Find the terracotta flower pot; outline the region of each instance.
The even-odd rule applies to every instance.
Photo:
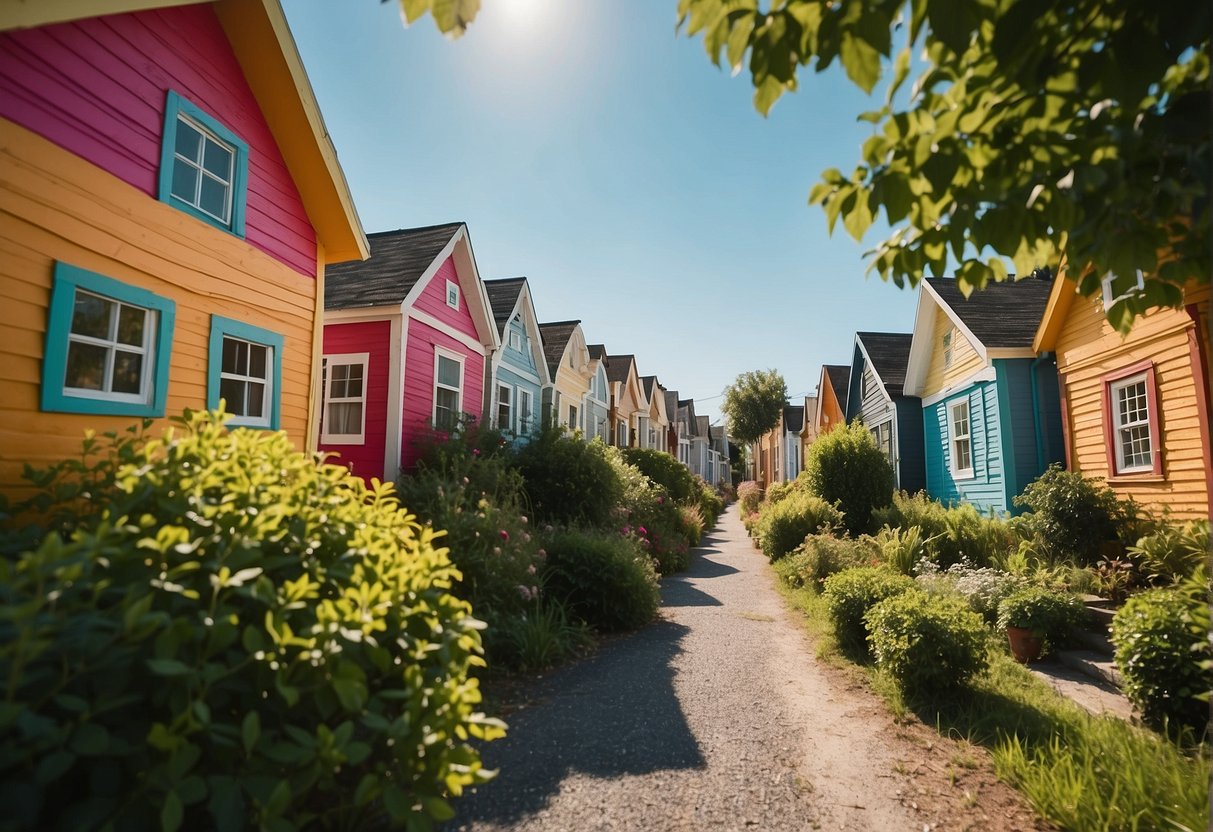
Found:
[[[1032,630],[1016,627],[1007,627],[1007,633],[1012,653],[1017,661],[1024,663],[1038,659],[1042,651],[1042,639],[1033,635]]]

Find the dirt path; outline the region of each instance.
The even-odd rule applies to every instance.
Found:
[[[485,748],[486,764],[502,769],[499,778],[458,803],[454,829],[599,830],[799,829],[890,830],[957,829],[1012,830],[1037,828],[1035,818],[1018,795],[993,777],[985,751],[948,742],[921,725],[896,725],[884,705],[845,672],[817,662],[795,612],[788,610],[765,559],[751,546],[733,505],[697,552],[689,571],[664,581],[662,620],[636,634],[611,643],[590,659],[555,672],[517,692],[524,705],[509,715],[510,736]]]

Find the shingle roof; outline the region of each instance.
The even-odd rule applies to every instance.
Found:
[[[425,227],[367,234],[370,253],[369,259],[330,265],[325,268],[325,309],[340,309],[392,305],[401,303],[464,223],[457,222]]]
[[[798,433],[803,429],[804,417],[804,406],[799,406],[790,405],[784,407],[783,412],[784,431],[792,431]]]
[[[572,334],[581,321],[578,320],[540,323],[539,328],[546,360],[549,366],[550,375],[554,379]]]
[[[664,393],[667,415],[672,420],[676,419],[679,401],[677,391],[665,391]]]
[[[857,337],[862,343],[865,351],[875,371],[883,383],[890,396],[902,395],[911,343],[913,338],[912,334],[869,332],[858,332]]]
[[[505,330],[523,288],[526,284],[526,277],[484,280],[483,282],[488,296],[499,335],[505,336]]]
[[[645,396],[651,401],[653,397],[655,389],[657,388],[657,378],[655,375],[642,377],[640,379]]]
[[[696,416],[696,435],[706,438],[710,441],[710,421],[709,416]]]
[[[844,407],[847,399],[847,395],[850,372],[850,367],[845,365],[824,365],[824,369],[839,404]]]
[[[591,359],[596,360],[601,360],[606,357],[605,345],[601,344],[589,344],[587,348]]]
[[[629,369],[635,362],[634,354],[626,354],[624,355],[606,355],[606,368],[609,381],[621,383],[626,383]]]
[[[967,300],[962,294],[953,278],[928,278],[927,282],[980,342],[988,348],[1030,347],[1048,301],[1052,286],[1052,279],[1027,278],[987,284],[983,290],[973,292]]]

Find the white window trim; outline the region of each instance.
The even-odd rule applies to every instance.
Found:
[[[450,350],[435,345],[434,352],[432,390],[432,400],[431,421],[434,426],[440,429],[437,416],[437,392],[439,388],[455,391],[459,398],[456,412],[451,416],[456,420],[461,413],[464,399],[465,367],[465,356]],[[445,358],[457,362],[459,369],[459,384],[457,388],[453,388],[447,385],[440,385],[438,378],[439,358]]]
[[[344,354],[327,354],[322,357],[324,388],[322,392],[324,429],[321,433],[320,441],[324,444],[335,445],[358,445],[365,444],[365,430],[367,411],[367,396],[369,380],[369,352]],[[333,365],[362,365],[362,394],[358,397],[350,397],[332,398],[329,391],[332,378],[330,371]],[[328,427],[332,422],[329,409],[332,404],[345,404],[348,403],[362,403],[361,423],[357,434],[333,434],[328,432]]]
[[[1116,467],[1115,475],[1144,473],[1153,472],[1155,456],[1158,452],[1151,429],[1150,414],[1151,403],[1149,394],[1150,390],[1146,370],[1108,383],[1109,399],[1112,423],[1112,434]],[[1126,466],[1120,434],[1123,429],[1144,426],[1150,441],[1150,457],[1148,462],[1142,465]],[[1146,417],[1142,422],[1127,424],[1123,422],[1118,400],[1118,390],[1141,383],[1145,389]]]
[[[447,306],[458,311],[460,303],[460,290],[458,284],[450,280],[446,280],[446,288],[445,301]]]
[[[1144,290],[1144,275],[1141,269],[1136,269],[1135,284],[1126,291],[1119,295],[1113,296],[1113,284],[1118,276],[1109,271],[1101,280],[1103,307],[1105,312],[1118,302],[1136,295]]]
[[[179,112],[177,118],[179,123],[183,123],[200,134],[202,138],[199,154],[205,155],[205,143],[209,141],[227,151],[230,157],[228,169],[228,177],[225,181],[209,171],[198,161],[189,159],[173,150],[174,167],[178,161],[183,162],[195,171],[198,177],[193,198],[187,199],[174,193],[174,197],[225,226],[231,226],[235,203],[236,178],[236,169],[239,149],[187,114]],[[202,207],[201,202],[201,188],[204,177],[222,183],[225,187],[225,216],[219,216]]]
[[[219,359],[222,363],[222,342],[229,340],[245,343],[252,347],[260,347],[266,349],[266,377],[245,376],[224,372],[221,363],[219,375],[220,383],[225,379],[246,382],[262,383],[263,388],[262,417],[254,417],[233,415],[227,424],[231,426],[241,426],[267,428],[271,426],[272,416],[272,409],[275,393],[274,388],[274,372],[275,346],[252,340],[228,333],[222,335]]]
[[[947,403],[948,437],[948,445],[949,467],[954,479],[968,479],[974,477],[974,462],[972,420],[973,413],[970,401],[967,396]],[[955,413],[957,408],[962,405],[966,405],[966,417],[968,432],[962,437],[968,442],[969,454],[969,467],[962,469],[956,468],[956,458],[955,445],[957,438]]]
[[[522,341],[521,334],[516,330],[511,329],[509,333],[509,345],[511,349],[520,352],[522,351]]]
[[[517,387],[517,402],[515,418],[516,424],[515,432],[519,435],[529,435],[533,427],[534,417],[534,397],[528,389]],[[526,407],[522,406],[525,399]]]
[[[513,394],[514,388],[507,384],[498,382],[496,389],[496,405],[494,411],[496,422],[496,429],[504,431],[509,431],[513,429],[515,407]],[[501,411],[503,400],[508,411],[503,424]]]
[[[65,396],[141,405],[150,404],[152,396],[152,382],[156,367],[155,343],[158,321],[156,310],[77,286],[73,299],[73,313],[75,301],[82,295],[90,295],[114,306],[113,312],[108,323],[108,331],[105,339],[72,332],[69,318],[65,356],[70,353],[72,343],[100,347],[106,350],[106,358],[103,367],[102,389],[72,387],[64,380],[62,391]],[[112,390],[117,351],[135,354],[141,356],[140,389],[138,393],[125,393]],[[144,312],[143,338],[140,346],[117,342],[117,332],[123,306]]]
[[[943,362],[944,369],[950,369],[953,363],[954,359],[956,336],[956,327],[951,327],[943,334],[941,342],[942,346]]]

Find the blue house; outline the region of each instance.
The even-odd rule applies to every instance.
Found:
[[[530,289],[525,277],[484,281],[501,345],[486,365],[485,408],[493,426],[521,442],[540,430],[540,412],[543,388],[551,382]]]
[[[989,284],[966,299],[952,278],[931,278],[922,283],[903,389],[904,395],[921,398],[927,493],[945,502],[967,501],[986,511],[1015,512],[1012,500],[1051,463],[1064,460],[1064,453],[1056,363],[1051,354],[1036,356],[1032,344],[1051,292],[1051,278],[1033,278]]]
[[[848,422],[858,419],[865,425],[889,460],[895,476],[895,487],[910,492],[922,490],[926,487],[922,405],[921,398],[904,394],[904,383],[913,335],[908,333],[857,332],[845,406],[845,417]]]

